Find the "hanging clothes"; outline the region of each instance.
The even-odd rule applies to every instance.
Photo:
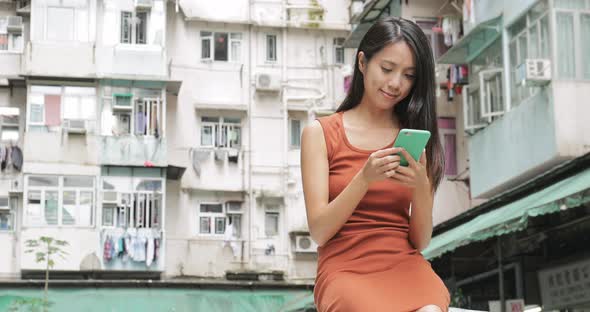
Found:
[[[139,135],[145,135],[146,129],[146,117],[145,112],[141,111],[138,111],[136,114],[136,134]]]
[[[6,168],[7,166],[8,157],[8,153],[9,153],[8,147],[0,147],[0,148],[2,151],[2,155],[3,155],[0,161],[0,168],[3,172]]]
[[[6,150],[2,147],[0,147],[0,162],[4,163],[5,161],[7,151],[6,153]],[[3,164],[1,167],[2,170],[4,170],[5,166],[5,164]]]
[[[238,163],[239,154],[240,150],[235,148],[232,148],[228,150],[228,160],[229,162]]]
[[[155,238],[154,241],[154,257],[153,261],[157,261],[158,260],[160,244],[160,240],[159,238]]]
[[[154,258],[154,240],[152,237],[148,237],[147,239],[146,254],[146,266],[149,267],[150,267]]]
[[[11,155],[12,163],[13,168],[18,171],[21,171],[23,162],[23,154],[21,150],[18,146],[13,146]]]
[[[104,243],[103,253],[103,257],[105,261],[109,262],[112,258],[111,249],[112,251],[112,242],[109,236],[107,236]]]

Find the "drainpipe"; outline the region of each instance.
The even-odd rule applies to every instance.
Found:
[[[284,134],[283,155],[283,163],[281,175],[282,185],[283,190],[282,194],[286,203],[288,169],[288,148],[289,144],[288,129],[288,100],[285,85],[282,86],[281,93],[283,108],[283,130]],[[288,23],[287,18],[287,10],[288,8],[286,0],[282,0],[282,4],[283,8],[282,12],[283,16],[282,35],[281,40],[282,40],[281,79],[282,84],[287,83],[287,27]]]
[[[252,66],[252,56],[250,55],[252,50],[252,24],[251,9],[253,0],[250,0],[248,7],[248,17],[249,21],[248,26],[248,60],[247,79],[248,89],[247,98],[248,142],[247,154],[248,160],[248,243],[248,252],[247,267],[252,269],[252,218],[253,214],[252,211],[255,206],[253,197],[252,178],[252,107],[252,82],[251,78]],[[242,261],[243,259],[243,252],[242,254]]]

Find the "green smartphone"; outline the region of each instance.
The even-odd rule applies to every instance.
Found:
[[[409,129],[403,128],[405,129],[401,129],[394,143],[393,147],[402,147],[418,162],[423,151],[424,150],[431,135],[431,134],[428,130]],[[401,158],[400,163],[401,166],[408,166],[409,164],[405,157],[400,153]]]

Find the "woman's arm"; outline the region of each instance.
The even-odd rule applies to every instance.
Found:
[[[367,191],[369,183],[363,177],[360,170],[349,184],[332,202],[328,203],[329,195],[329,169],[326,146],[322,129],[318,121],[306,127],[302,130],[301,146],[301,171],[308,226],[313,240],[320,246],[326,243],[330,238],[336,234],[352,214],[356,207]]]
[[[402,151],[409,164],[409,167],[402,167],[398,168],[397,172],[393,177],[394,180],[406,185],[412,189],[411,210],[409,233],[409,240],[416,249],[420,251],[424,250],[430,242],[432,235],[433,225],[432,216],[434,192],[428,175],[426,154],[424,150],[418,162],[411,157],[407,151]]]
[[[411,211],[409,234],[409,239],[413,246],[419,251],[424,250],[430,242],[432,236],[433,226],[432,216],[433,206],[433,197],[430,185],[426,185],[424,186],[418,186],[414,189],[412,198]]]

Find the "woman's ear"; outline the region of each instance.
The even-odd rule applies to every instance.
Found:
[[[364,76],[366,69],[366,58],[364,54],[364,52],[360,51],[358,54],[358,59],[359,65],[358,63],[359,69]]]

